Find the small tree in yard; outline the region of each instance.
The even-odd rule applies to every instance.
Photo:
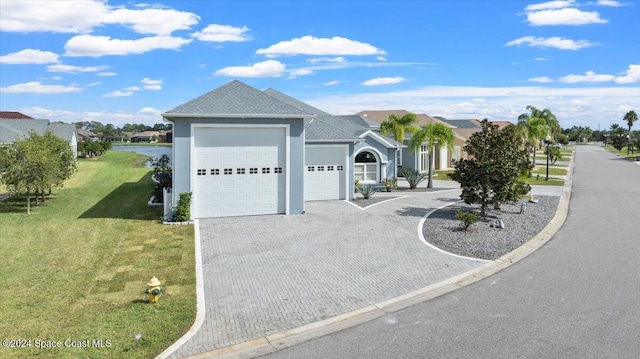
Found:
[[[516,201],[520,196],[529,192],[530,187],[523,182],[521,176],[529,172],[534,167],[529,161],[525,150],[520,147],[521,143],[515,132],[515,126],[510,126],[500,131],[497,126],[485,119],[481,123],[482,131],[474,133],[463,148],[469,154],[469,158],[454,161],[454,172],[448,176],[461,184],[462,190],[461,198],[468,204],[481,204],[481,216],[485,216],[485,209],[487,205],[493,204],[495,209],[499,210],[502,203]]]
[[[479,214],[476,212],[460,210],[456,210],[455,216],[462,222],[460,224],[463,230],[467,230],[471,225],[479,221]]]

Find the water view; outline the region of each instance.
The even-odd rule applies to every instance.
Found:
[[[116,151],[121,151],[132,152],[140,154],[151,157],[153,159],[161,157],[163,155],[168,155],[171,160],[169,165],[172,166],[172,146],[168,146],[140,145],[113,145],[112,149]],[[146,165],[147,167],[151,167],[151,160]]]

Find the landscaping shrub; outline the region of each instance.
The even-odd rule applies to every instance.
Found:
[[[364,184],[366,185],[361,185],[361,186],[357,188],[357,192],[362,194],[364,198],[365,199],[369,199],[375,192],[375,190],[373,186],[369,184]]]
[[[397,189],[397,178],[395,177],[391,179],[384,179],[380,182],[385,186],[385,189],[387,192],[391,192],[391,190],[396,189]]]
[[[154,159],[151,163],[154,168],[153,175],[155,179],[159,182],[155,187],[153,193],[156,203],[163,203],[163,188],[171,188],[172,184],[172,169],[168,166],[170,159],[168,155],[163,155]]]
[[[479,213],[470,211],[466,211],[462,210],[458,209],[460,210],[456,210],[456,216],[461,222],[460,226],[461,226],[463,230],[467,230],[471,225],[479,221]]]
[[[406,180],[409,184],[411,190],[417,188],[417,185],[426,179],[427,179],[427,173],[426,173],[411,169],[405,169],[402,171]]]
[[[192,193],[190,192],[183,192],[179,194],[178,205],[176,211],[176,220],[179,222],[184,222],[189,221],[190,217],[190,204]]]

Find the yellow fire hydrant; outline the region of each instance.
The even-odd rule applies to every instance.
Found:
[[[159,280],[154,276],[147,285],[147,290],[144,292],[148,294],[150,303],[156,303],[159,298],[162,292],[162,288],[160,286],[161,284]]]

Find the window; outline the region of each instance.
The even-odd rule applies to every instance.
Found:
[[[333,171],[334,170],[334,166],[327,166],[327,171]]]
[[[224,171],[224,175],[232,175],[233,173],[233,169],[229,168],[225,168]]]
[[[262,168],[262,174],[269,174],[270,172],[270,168]]]
[[[377,159],[373,153],[366,151],[364,151],[355,156],[354,175],[356,180],[363,182],[369,182],[369,183],[378,181],[378,164]]]
[[[236,174],[245,174],[245,168],[237,168],[236,170]]]
[[[211,169],[210,172],[211,175],[218,175],[220,174],[220,170],[218,169]]]
[[[324,171],[324,166],[318,166],[318,171]]]
[[[343,171],[344,170],[344,166],[340,165],[338,166],[337,167],[338,172],[339,171]]]
[[[315,167],[313,166],[308,166],[307,169],[309,172],[313,172],[315,169]]]
[[[420,166],[419,171],[424,171],[428,170],[429,162],[429,154],[426,145],[422,145],[420,148]]]
[[[258,173],[258,169],[256,168],[250,168],[250,172],[248,173],[252,174],[256,174]]]
[[[278,173],[276,174],[282,173],[282,167],[275,167],[274,169],[274,173]]]
[[[206,171],[207,173],[206,169],[197,169],[197,174],[198,176],[202,176],[206,175]]]

